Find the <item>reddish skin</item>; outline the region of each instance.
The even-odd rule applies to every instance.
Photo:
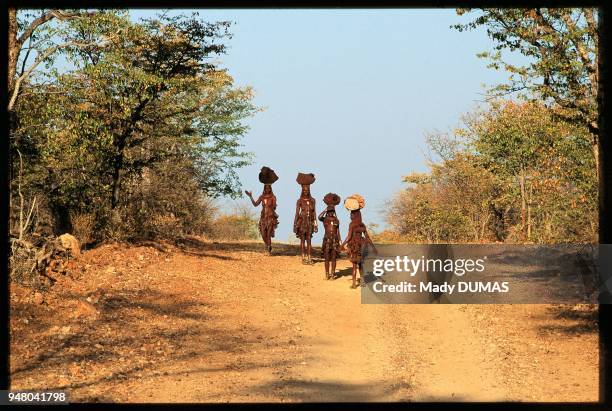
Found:
[[[298,231],[297,225],[300,215],[304,218],[308,219],[312,218],[313,222],[313,228],[312,232],[316,233],[318,229],[315,218],[310,217],[316,215],[315,200],[310,194],[309,185],[302,185],[302,190],[301,195],[296,204],[296,211],[294,221],[294,232],[297,233]],[[307,261],[311,262],[312,251],[311,240],[311,236],[305,235],[307,236],[300,236],[300,247],[302,259],[303,261],[307,251]]]
[[[261,202],[263,208],[262,211],[261,218],[268,213],[274,213],[277,205],[277,201],[275,196],[272,191],[272,188],[270,184],[265,184],[263,192],[256,201],[253,199],[251,191],[244,191],[249,197],[254,207],[258,207]],[[272,234],[275,228],[271,227],[260,227],[260,232],[264,241],[267,252],[271,253],[272,248],[271,243]]]
[[[346,238],[341,246],[343,250],[346,249],[346,245],[351,238],[355,235],[361,235],[358,233],[354,233],[354,229],[359,226],[362,222],[361,214],[359,210],[351,211],[351,222],[349,226],[349,230]],[[358,270],[359,271],[360,277],[360,283],[364,284],[363,267],[363,262],[357,263],[352,263],[352,283],[351,288],[357,288],[356,278]],[[375,246],[371,240],[366,230],[363,232],[366,243],[371,245],[375,253],[378,254],[378,252]]]
[[[339,242],[341,237],[340,236],[339,224],[330,225],[325,223],[325,219],[328,214],[332,214],[337,218],[334,207],[329,205],[326,210],[322,211],[317,218],[324,223],[325,237],[332,237],[335,233],[335,239]],[[337,256],[337,252],[336,247],[332,247],[327,254],[324,250],[325,267],[326,279],[330,279],[334,277],[335,273]],[[331,262],[331,274],[329,270]],[[333,229],[334,233],[331,232]]]

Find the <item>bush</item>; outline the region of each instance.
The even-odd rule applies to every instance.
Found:
[[[198,185],[192,174],[188,165],[175,162],[167,161],[154,168],[145,169],[141,176],[135,177],[125,183],[127,194],[121,205],[114,211],[115,217],[111,215],[107,224],[107,235],[112,238],[118,240],[165,239],[172,240],[185,235],[194,235],[201,236],[210,234],[212,230],[212,221],[216,214],[216,207],[213,200],[205,195]]]
[[[242,204],[235,207],[232,213],[220,215],[214,220],[211,235],[212,238],[222,240],[253,240],[259,238],[258,220],[256,219],[256,215],[246,204]]]
[[[72,227],[72,234],[84,245],[91,243],[94,239],[94,235],[95,225],[96,219],[94,214],[90,213],[77,213],[71,217]]]
[[[37,248],[33,247],[29,242],[21,241],[14,238],[11,241],[11,251],[9,260],[10,274],[9,279],[20,284],[35,287],[39,286],[39,277],[37,269]]]

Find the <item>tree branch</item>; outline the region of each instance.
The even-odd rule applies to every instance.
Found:
[[[29,40],[29,45],[25,56],[24,57],[22,64],[21,72],[20,72],[19,76],[23,75],[26,65],[28,59],[31,51],[32,50],[31,45],[31,41],[32,43],[31,36]]]
[[[61,10],[55,9],[44,14],[33,21],[32,21],[28,27],[17,40],[17,44],[19,49],[23,45],[28,38],[30,38],[33,33],[38,27],[51,20],[55,18],[59,20],[64,21],[74,18],[77,18],[89,16],[97,14],[97,12],[89,12],[67,13]]]
[[[34,69],[50,56],[60,49],[73,46],[76,47],[84,47],[96,45],[96,43],[82,43],[74,41],[68,41],[68,42],[51,47],[40,53],[30,67],[17,78],[14,85],[13,92],[8,105],[8,111],[12,111],[16,100],[19,94],[20,86],[25,79],[30,76]],[[110,38],[105,38],[102,42],[97,44],[97,47],[104,47],[110,40]]]
[[[17,47],[19,50],[25,42],[33,33],[37,28],[48,21],[52,20],[55,16],[53,14],[51,10],[36,19],[30,23],[26,30],[22,34],[22,35],[17,38]]]

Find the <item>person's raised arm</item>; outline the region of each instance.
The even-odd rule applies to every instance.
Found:
[[[253,205],[253,206],[257,207],[261,202],[261,196],[255,201],[252,196],[252,192],[250,191],[246,191],[245,189],[245,195],[246,193],[249,197]]]
[[[319,214],[318,219],[323,222],[325,217],[326,216],[324,216],[327,210],[326,209],[324,210]]]

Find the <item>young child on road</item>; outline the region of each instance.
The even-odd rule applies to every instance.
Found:
[[[340,197],[334,193],[328,193],[323,200],[327,207],[324,211],[321,212],[318,218],[324,225],[325,232],[322,244],[322,251],[325,262],[325,277],[327,280],[335,278],[336,259],[340,252],[340,240],[339,221],[336,215],[335,208],[340,202]],[[330,270],[330,263],[331,265],[331,273]]]

